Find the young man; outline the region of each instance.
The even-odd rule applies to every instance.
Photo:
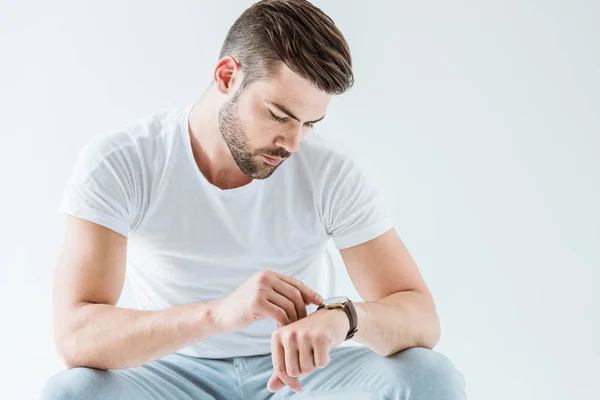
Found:
[[[324,118],[330,98],[353,85],[349,47],[331,19],[310,3],[300,0],[264,0],[247,9],[233,25],[226,38],[209,87],[197,102],[180,110],[154,114],[117,131],[97,136],[80,151],[59,210],[69,215],[67,229],[55,275],[54,298],[56,348],[69,369],[50,378],[43,391],[43,399],[258,399],[309,398],[464,399],[464,381],[447,358],[431,350],[441,335],[434,302],[414,262],[379,205],[375,191],[355,164],[309,135],[312,126]],[[365,302],[353,302],[342,296],[325,300],[312,289],[319,281],[318,259],[330,237],[339,249],[354,284]],[[136,310],[116,307],[127,271],[138,306]],[[365,346],[358,347],[338,346],[351,337]]]

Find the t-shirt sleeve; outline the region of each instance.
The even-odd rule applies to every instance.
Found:
[[[324,201],[324,217],[327,231],[334,241],[336,248],[341,249],[352,247],[364,243],[377,237],[393,228],[393,224],[386,214],[376,188],[367,178],[362,170],[351,160],[346,160],[334,178],[326,184],[326,197]]]
[[[58,208],[59,212],[88,220],[106,227],[127,237],[132,227],[136,213],[137,195],[139,185],[136,172],[136,164],[131,151],[127,144],[115,145],[114,141],[107,137],[96,137],[79,150],[64,192],[62,200]]]

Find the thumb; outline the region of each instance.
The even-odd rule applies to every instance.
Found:
[[[275,373],[274,372],[268,382],[267,387],[270,392],[276,392],[281,389],[285,385]]]

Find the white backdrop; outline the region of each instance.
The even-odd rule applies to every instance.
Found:
[[[350,43],[355,63],[356,85],[351,91],[333,100],[320,132],[350,153],[379,185],[397,229],[416,259],[436,299],[442,321],[442,339],[437,349],[450,357],[466,377],[470,399],[498,400],[588,398],[598,396],[596,383],[600,353],[599,271],[600,263],[600,77],[600,3],[590,0],[419,1],[337,1],[316,1],[334,19]],[[34,399],[47,376],[63,367],[53,349],[51,325],[51,276],[64,228],[64,217],[56,212],[76,152],[91,136],[151,112],[183,105],[198,97],[209,81],[226,29],[252,1],[0,1],[0,227],[0,398]],[[339,293],[356,296],[340,264]]]

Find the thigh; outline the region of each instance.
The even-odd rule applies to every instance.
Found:
[[[115,370],[101,370],[90,368],[75,368],[60,372],[52,377],[46,384],[42,392],[41,399],[85,399],[96,400],[105,399],[118,400],[125,399],[129,400],[142,399],[158,400],[203,399],[230,399],[239,397],[238,387],[230,384],[235,378],[231,359],[201,359],[178,354],[172,354],[164,358],[135,368]]]
[[[263,367],[256,370],[260,383],[264,388],[261,395],[256,398],[277,400],[288,399],[340,400],[373,400],[377,399],[396,400],[454,400],[465,399],[463,377],[446,357],[432,350],[421,348],[412,348],[387,357],[380,356],[363,346],[344,346],[333,348],[330,352],[330,362],[325,368],[315,370],[310,374],[299,378],[303,388],[302,392],[296,393],[286,386],[270,397],[265,395],[267,382],[273,371],[271,356],[262,358]],[[258,387],[257,382],[254,382],[255,391]]]

